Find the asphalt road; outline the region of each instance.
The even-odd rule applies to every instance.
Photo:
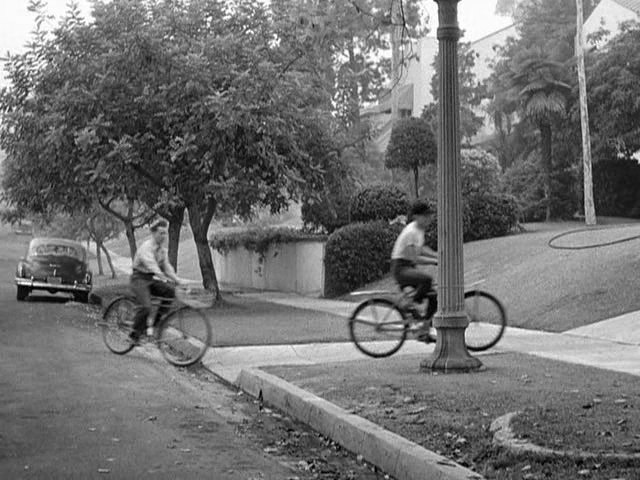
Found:
[[[201,478],[226,479],[272,479],[307,478],[298,475],[280,459],[265,454],[259,439],[237,433],[240,426],[252,422],[237,407],[236,393],[219,383],[201,380],[193,372],[176,370],[151,352],[137,350],[124,357],[113,355],[104,346],[95,323],[97,313],[94,308],[46,294],[33,296],[25,302],[17,302],[13,279],[16,263],[29,237],[15,236],[5,227],[0,227],[0,447],[0,479],[66,479],[119,478],[190,479]]]

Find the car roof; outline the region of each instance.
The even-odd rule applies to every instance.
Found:
[[[30,245],[37,244],[42,244],[46,243],[71,246],[75,247],[79,247],[85,250],[85,247],[79,242],[70,239],[53,237],[35,237],[30,241]]]

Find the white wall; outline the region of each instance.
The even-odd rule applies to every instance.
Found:
[[[630,20],[638,20],[638,15],[633,11],[622,6],[613,0],[602,0],[596,7],[584,24],[584,29],[585,37],[603,28],[611,32],[607,39],[615,36],[619,31],[619,24]],[[606,42],[607,38],[602,40]]]
[[[225,285],[263,290],[272,290],[297,293],[312,296],[322,296],[324,292],[324,243],[315,241],[279,244],[270,247],[262,260],[257,252],[249,251],[242,247],[232,250],[224,255],[213,249],[213,260],[219,282]]]

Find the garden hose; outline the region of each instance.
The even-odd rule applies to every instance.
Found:
[[[640,239],[640,235],[635,235],[612,241],[588,245],[576,246],[562,246],[554,245],[553,243],[562,237],[583,232],[590,231],[604,230],[608,229],[633,226],[640,226],[640,223],[633,223],[631,224],[612,225],[597,227],[589,227],[568,231],[554,236],[548,241],[548,245],[550,248],[564,250],[578,250],[602,247],[609,246],[634,240]]]

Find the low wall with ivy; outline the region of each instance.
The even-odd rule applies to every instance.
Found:
[[[292,231],[280,230],[257,231],[212,238],[211,243],[213,250],[213,261],[219,281],[225,286],[298,293],[311,296],[323,296],[325,279],[324,264],[325,237],[315,238]]]

